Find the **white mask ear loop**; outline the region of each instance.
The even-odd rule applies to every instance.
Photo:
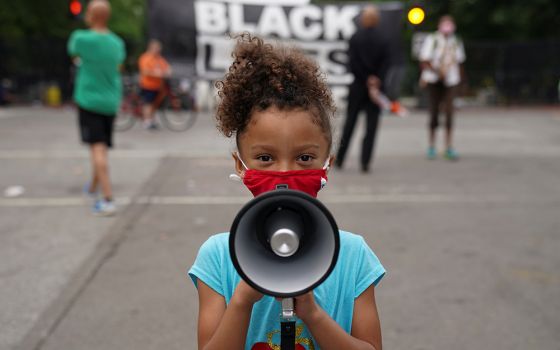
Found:
[[[230,174],[229,177],[229,179],[233,181],[242,182],[242,178],[237,174]],[[242,164],[243,166],[246,170],[250,170],[249,169],[243,161],[241,157],[240,156],[239,152],[235,152],[237,156],[237,157]]]
[[[330,169],[330,158],[331,158],[329,155],[325,162],[323,166],[323,169],[327,171],[331,170]]]
[[[249,169],[243,161],[239,153],[240,152],[236,152],[238,158],[242,164],[245,169],[245,170],[249,170]]]

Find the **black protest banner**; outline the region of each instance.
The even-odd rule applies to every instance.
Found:
[[[309,0],[171,0],[162,1],[150,0],[149,5],[149,35],[162,41],[165,54],[173,64],[184,68],[185,74],[195,75],[203,79],[213,80],[221,78],[231,62],[231,51],[234,41],[230,39],[230,35],[247,31],[265,38],[285,42],[299,47],[316,59],[327,76],[328,82],[334,86],[345,86],[353,80],[347,68],[347,45],[349,39],[357,28],[357,17],[366,3],[333,3],[321,5],[312,4]],[[385,2],[377,4],[381,12],[380,30],[396,45],[400,40],[403,8],[401,2]]]

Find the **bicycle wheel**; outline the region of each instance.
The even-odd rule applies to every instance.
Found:
[[[135,110],[137,107],[130,97],[126,96],[122,101],[120,110],[119,110],[115,119],[114,125],[114,129],[119,132],[129,130],[135,123],[136,116],[135,115]]]
[[[160,111],[160,117],[162,122],[169,130],[178,132],[187,130],[193,126],[197,117],[197,113],[194,108],[194,104],[188,99],[188,96],[172,97],[167,97],[162,104]]]

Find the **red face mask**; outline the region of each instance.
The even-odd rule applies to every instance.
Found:
[[[242,161],[246,169],[242,181],[255,197],[263,193],[278,189],[289,189],[302,191],[316,198],[318,193],[326,184],[328,179],[327,172],[329,159],[325,164],[325,166],[321,169],[295,170],[287,171],[275,171],[248,169]]]

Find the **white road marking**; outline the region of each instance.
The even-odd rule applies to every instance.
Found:
[[[224,158],[228,155],[224,155],[222,150],[215,152],[191,152],[171,151],[149,150],[117,150],[110,152],[110,158],[136,158],[140,159],[145,158],[161,158],[165,156],[185,158],[202,158],[212,156],[212,157],[221,156],[220,158]],[[40,150],[0,150],[0,159],[50,159],[55,158],[59,159],[82,158],[89,158],[89,153],[86,149],[73,151],[59,150],[46,151]]]
[[[92,200],[80,197],[55,197],[33,198],[18,198],[0,198],[0,207],[61,207],[84,206],[90,204]],[[131,203],[131,199],[128,197],[120,197],[115,200],[117,205],[125,206]]]
[[[481,196],[466,195],[424,194],[374,194],[370,195],[342,195],[326,196],[320,199],[327,204],[351,204],[355,203],[374,204],[409,203],[501,203],[511,201],[511,198],[496,195],[496,196],[481,195]],[[234,205],[247,203],[251,198],[250,196],[142,196],[134,198],[126,197],[119,197],[115,199],[118,206],[125,206],[132,203],[139,204],[162,205]],[[0,207],[62,207],[85,206],[92,202],[81,197],[55,197],[33,198],[23,198],[0,198]]]
[[[161,196],[154,196],[150,197],[139,197],[137,200],[138,203],[147,203],[155,205],[222,205],[243,204],[247,202],[251,199],[249,196],[167,196],[169,197]]]

